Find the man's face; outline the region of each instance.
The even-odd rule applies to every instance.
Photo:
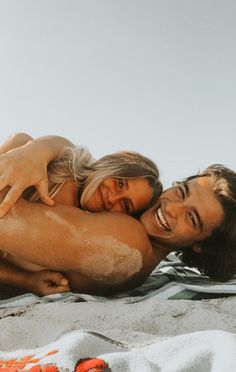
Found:
[[[215,228],[219,226],[223,219],[224,215],[223,209],[220,203],[216,198],[213,190],[214,182],[211,177],[198,177],[187,182],[180,183],[176,186],[168,189],[162,193],[157,204],[153,207],[149,209],[141,216],[140,220],[148,234],[157,240],[161,247],[175,250],[181,248],[193,245],[209,236]]]

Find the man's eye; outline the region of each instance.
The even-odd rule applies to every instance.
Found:
[[[189,213],[189,215],[191,222],[196,230],[197,227],[197,224],[195,218],[195,216],[191,213]]]

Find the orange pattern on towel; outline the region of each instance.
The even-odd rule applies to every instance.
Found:
[[[112,372],[108,365],[104,360],[97,358],[84,358],[86,359],[82,359],[77,362],[74,372]]]
[[[58,353],[58,350],[52,350],[45,355],[39,358],[34,358],[34,355],[28,355],[18,359],[1,359],[0,362],[0,372],[22,372],[26,371],[31,372],[58,372],[58,367],[55,365],[48,365],[42,366],[38,364],[26,370],[25,368],[30,364],[35,364],[39,362],[44,358],[51,355]]]
[[[34,355],[28,355],[21,358],[11,359],[4,359],[0,360],[0,372],[59,372],[59,368],[55,365],[51,364],[44,365],[36,364],[44,358],[51,355],[58,353],[58,350],[52,350],[45,355],[39,358],[34,358]],[[76,364],[74,371],[75,372],[112,372],[108,364],[104,360],[97,358],[85,358],[79,360]],[[30,364],[35,364],[34,366],[29,367]]]

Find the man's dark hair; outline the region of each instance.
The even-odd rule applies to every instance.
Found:
[[[209,176],[214,179],[214,192],[217,199],[222,205],[224,213],[224,217],[222,222],[219,227],[216,228],[211,235],[204,240],[198,243],[203,251],[200,253],[193,251],[192,247],[183,249],[178,251],[177,254],[184,263],[191,267],[196,267],[202,273],[212,278],[223,281],[232,278],[236,273],[236,173],[233,171],[220,164],[214,164],[198,175],[187,177],[186,182],[197,177],[204,177]]]

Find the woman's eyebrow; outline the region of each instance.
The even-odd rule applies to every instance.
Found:
[[[130,208],[130,213],[134,213],[139,209],[133,204],[133,200],[129,198],[128,200]],[[129,190],[129,186],[130,187],[128,179],[126,179],[124,180],[125,184],[126,190]]]

